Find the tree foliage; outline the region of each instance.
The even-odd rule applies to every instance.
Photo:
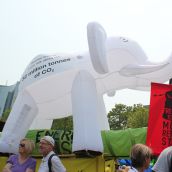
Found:
[[[146,127],[148,122],[148,107],[146,106],[140,105],[142,104],[138,104],[131,106],[127,106],[123,104],[116,104],[114,108],[108,113],[108,119],[109,121],[110,129],[115,130],[129,128],[133,128]]]
[[[110,128],[111,129],[115,130],[118,129],[123,129],[127,128],[127,121],[128,117],[127,116],[130,111],[131,111],[132,107],[127,106],[123,104],[116,104],[114,108],[112,108],[112,110],[108,113],[108,117]]]
[[[148,121],[148,108],[145,107],[139,104],[140,105],[134,105],[133,110],[130,114],[129,112],[127,126],[129,128],[136,128],[143,127],[147,127]]]
[[[1,120],[5,122],[7,119],[11,111],[11,109],[6,109],[2,114]]]
[[[57,119],[54,119],[53,122],[51,129],[54,129],[59,130],[57,129],[62,130],[73,130],[73,118],[74,117],[70,116],[69,117]]]

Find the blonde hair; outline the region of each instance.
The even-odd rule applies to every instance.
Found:
[[[24,141],[25,143],[25,148],[28,154],[31,154],[35,147],[35,145],[34,141],[27,138],[25,138],[20,141],[20,142]]]
[[[143,166],[145,163],[147,159],[151,158],[152,154],[152,150],[147,146],[143,144],[135,144],[132,148],[130,153],[131,163],[132,161],[132,166],[136,168],[139,167],[143,167]]]

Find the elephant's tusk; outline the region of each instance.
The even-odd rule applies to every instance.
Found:
[[[164,63],[162,64],[146,65],[135,65],[131,64],[124,67],[119,71],[120,74],[126,76],[132,76],[130,77],[138,75],[145,74],[152,72],[154,72],[158,70],[160,70],[169,64],[170,63]]]

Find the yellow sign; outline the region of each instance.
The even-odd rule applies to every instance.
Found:
[[[82,158],[70,157],[60,158],[62,161],[67,170],[67,172],[103,172],[108,169],[107,168],[108,166],[109,171],[107,172],[111,172],[113,168],[114,161],[113,160],[107,161],[105,163],[105,160],[103,156],[96,156],[98,157],[90,158]],[[6,163],[7,157],[0,156],[0,170],[1,172]],[[37,172],[41,161],[41,158],[36,158],[37,162],[36,171]]]

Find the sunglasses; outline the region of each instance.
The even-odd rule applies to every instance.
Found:
[[[25,144],[21,144],[23,143],[19,144],[19,148],[20,147],[24,148],[25,146]]]

